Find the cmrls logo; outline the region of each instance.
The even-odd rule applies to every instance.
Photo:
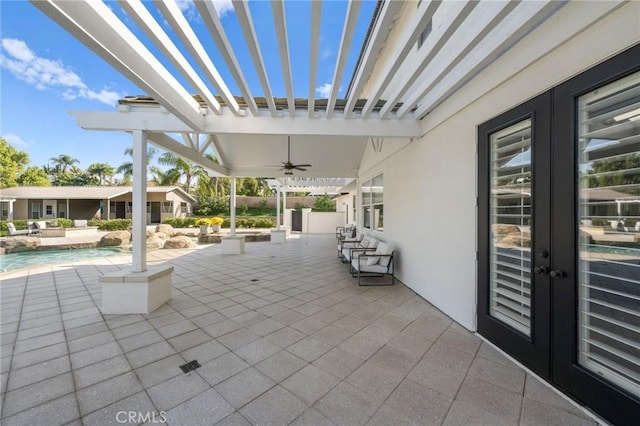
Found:
[[[121,424],[128,423],[138,424],[143,423],[166,423],[167,421],[164,411],[160,411],[159,414],[155,412],[124,411],[119,411],[116,415],[116,421]]]

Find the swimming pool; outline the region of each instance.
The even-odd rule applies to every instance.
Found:
[[[57,250],[37,251],[7,254],[0,256],[0,272],[5,272],[13,270],[42,265],[81,260],[85,259],[131,253],[130,248],[110,247],[108,248],[76,249],[64,250]]]

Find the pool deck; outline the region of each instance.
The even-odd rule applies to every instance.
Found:
[[[174,265],[172,300],[149,315],[105,315],[100,312],[101,298],[100,275],[129,267],[130,256],[112,256],[37,267],[0,274],[2,425],[95,425],[116,424],[132,412],[137,423],[165,421],[170,425],[287,425],[569,425],[596,425],[597,421],[471,332],[470,333],[401,283],[388,287],[360,287],[337,258],[334,235],[299,235],[282,244],[248,243],[244,255],[222,255],[220,245],[201,245],[193,249],[149,251],[148,263]],[[178,367],[196,359],[201,367],[186,374]]]

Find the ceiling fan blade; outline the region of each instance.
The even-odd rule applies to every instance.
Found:
[[[312,167],[312,165],[310,164],[295,164],[297,165],[293,165],[293,167]]]
[[[300,167],[299,167],[295,166],[297,167],[294,167],[294,169],[302,171],[306,171],[308,169]]]

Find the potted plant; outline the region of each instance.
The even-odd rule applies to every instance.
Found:
[[[223,219],[220,217],[216,217],[218,216],[214,217],[209,220],[213,230],[213,232],[220,232],[220,229],[223,222]]]
[[[198,219],[195,221],[195,225],[200,227],[200,233],[204,235],[205,235],[211,232],[211,223],[210,219],[204,218],[200,218],[202,219]]]

